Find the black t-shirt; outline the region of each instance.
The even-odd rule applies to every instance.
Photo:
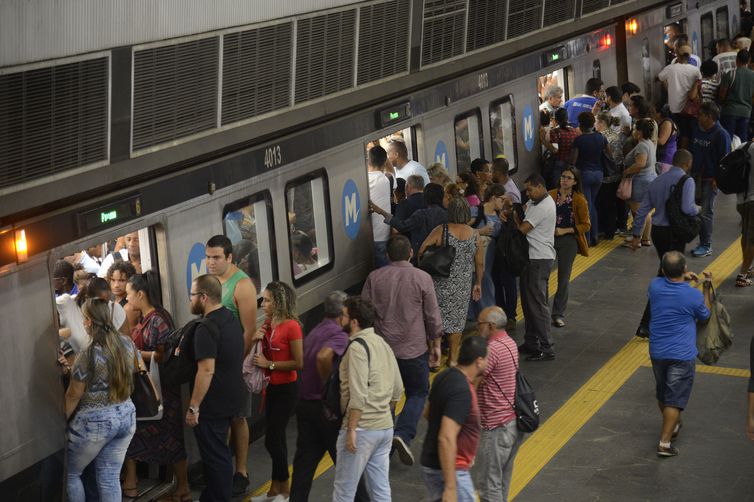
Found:
[[[435,469],[441,469],[439,458],[438,437],[442,420],[445,415],[463,427],[457,438],[456,468],[465,470],[469,469],[475,455],[479,434],[479,414],[473,389],[465,374],[455,368],[450,368],[437,376],[432,386],[429,397],[428,427],[421,454],[421,465]]]
[[[239,321],[231,311],[224,307],[209,313],[206,317],[216,325],[219,330],[219,336],[215,337],[205,325],[199,324],[196,329],[194,337],[194,356],[197,361],[209,358],[215,358],[215,370],[210,386],[200,406],[200,416],[208,419],[225,418],[231,418],[238,415],[243,394],[242,366],[244,355],[243,329]]]

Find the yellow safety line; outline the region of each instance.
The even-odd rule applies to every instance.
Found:
[[[696,372],[699,373],[713,374],[725,376],[729,376],[746,378],[750,378],[751,374],[748,369],[715,366],[705,365],[697,362],[696,367]],[[651,362],[647,362],[641,365],[650,368],[652,367]]]
[[[590,255],[588,258],[577,254],[570,279],[572,281],[598,262],[613,250],[621,245],[625,240],[621,237],[616,236],[612,241],[602,241],[596,246],[589,249]],[[315,472],[314,480],[316,479],[334,465],[329,454],[325,454],[321,460]],[[256,489],[243,501],[248,502],[251,497],[261,495],[267,492],[271,485],[271,481],[268,481]],[[553,271],[550,276],[549,283],[549,289],[550,297],[554,295],[557,289],[557,271]],[[403,396],[396,407],[396,414],[399,414],[405,403],[405,396]],[[520,298],[517,307],[517,313],[519,318],[523,317],[520,301]],[[433,373],[429,375],[431,384],[437,373]],[[292,465],[289,465],[289,472],[292,472]]]
[[[594,415],[634,373],[639,367],[648,364],[648,343],[635,337],[604,365],[562,406],[547,420],[523,443],[515,460],[510,495],[511,499],[515,498],[539,472],[558,452]],[[704,271],[712,272],[714,285],[718,287],[739,265],[741,260],[740,246],[736,240]]]

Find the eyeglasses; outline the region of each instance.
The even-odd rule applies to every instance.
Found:
[[[562,175],[559,177],[562,179],[571,180],[575,180],[575,177],[572,176]]]

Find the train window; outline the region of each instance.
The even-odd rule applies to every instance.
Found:
[[[601,64],[599,59],[595,59],[593,62],[592,67],[592,74],[593,78],[596,78],[601,79]]]
[[[323,169],[295,181],[286,186],[286,203],[289,225],[290,258],[294,283],[313,272],[325,268],[332,260],[332,241],[329,206],[330,207],[326,176]]]
[[[557,86],[563,89],[563,93],[562,100],[564,101],[568,99],[568,92],[566,74],[566,69],[559,69],[547,74],[537,77],[537,86],[538,96],[541,104],[544,100],[544,96],[545,92],[549,86]]]
[[[510,173],[515,173],[517,169],[516,130],[515,112],[512,99],[512,94],[502,99],[490,104],[490,127],[492,139],[492,159],[496,158],[501,155],[508,160]]]
[[[272,200],[268,191],[250,196],[226,206],[223,211],[223,221],[224,233],[231,241],[233,245],[233,261],[242,271],[248,274],[254,284],[260,300],[263,286],[277,279],[277,266],[275,250],[275,238],[273,220]]]
[[[703,15],[700,20],[701,26],[702,60],[709,60],[713,55],[713,48],[715,41],[714,23],[712,13],[710,13]]]
[[[415,128],[411,127],[395,131],[385,136],[369,141],[366,145],[366,152],[373,146],[380,145],[387,151],[390,141],[401,141],[405,143],[408,151],[408,156],[409,160],[417,160],[416,141]]]
[[[456,117],[454,125],[456,149],[457,171],[459,173],[470,169],[471,161],[482,156],[482,138],[481,115],[478,109]]]
[[[717,8],[716,15],[716,34],[717,32],[716,40],[729,38],[728,8],[728,6]]]

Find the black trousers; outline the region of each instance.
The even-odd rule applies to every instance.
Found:
[[[199,501],[204,502],[230,502],[232,494],[233,468],[230,449],[227,442],[231,421],[231,417],[220,419],[208,419],[200,416],[199,424],[193,429],[203,464],[206,486],[202,492]]]
[[[626,203],[615,195],[620,181],[609,183],[603,183],[597,196],[597,206],[599,226],[599,231],[604,233],[609,238],[615,235],[618,229],[626,229],[627,213]]]
[[[289,477],[286,432],[288,422],[296,407],[298,399],[298,385],[296,381],[288,384],[268,385],[266,391],[265,414],[266,421],[265,440],[265,446],[272,460],[272,469],[271,480],[276,481],[287,481]]]
[[[297,428],[297,437],[296,452],[294,458],[290,502],[308,502],[316,469],[325,452],[329,453],[334,463],[337,462],[337,454],[336,445],[340,424],[328,421],[322,412],[322,403],[318,400],[301,400],[298,404],[296,412]],[[370,500],[362,477],[359,483],[355,499],[356,502],[366,502]]]
[[[662,226],[652,225],[651,236],[656,251],[661,262],[663,255],[669,251],[674,251],[685,252],[685,243],[675,238],[672,233],[670,226]],[[650,316],[651,316],[649,301],[647,301],[640,325],[640,329],[645,331],[645,333],[649,333]],[[660,278],[664,275],[660,264],[657,275]]]

